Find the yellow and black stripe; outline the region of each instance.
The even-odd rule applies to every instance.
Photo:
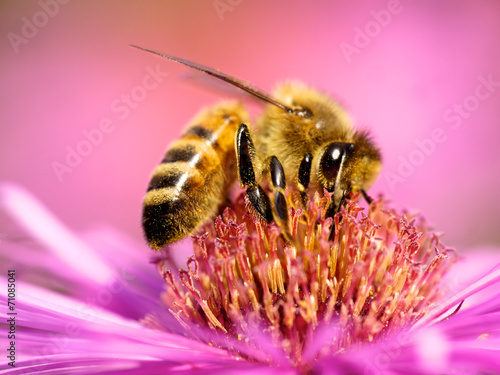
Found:
[[[236,130],[240,124],[248,121],[249,115],[239,102],[222,102],[215,106],[201,111],[192,121],[180,139],[173,142],[163,160],[153,172],[144,201],[142,223],[146,238],[153,249],[159,249],[168,244],[181,239],[190,234],[209,217],[215,215],[221,202],[226,198],[227,190],[236,177],[234,142]]]

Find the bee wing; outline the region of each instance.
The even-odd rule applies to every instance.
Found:
[[[272,98],[269,94],[247,82],[235,77],[222,72],[216,69],[185,59],[166,54],[145,48],[134,45],[129,46],[148,52],[149,52],[168,59],[215,77],[239,88],[252,95],[271,104],[275,105],[289,113],[293,113],[292,109]]]

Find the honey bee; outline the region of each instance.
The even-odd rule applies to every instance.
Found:
[[[241,103],[225,101],[201,111],[190,123],[182,136],[171,144],[164,158],[154,171],[144,200],[142,222],[145,236],[151,248],[158,250],[193,233],[199,226],[216,213],[227,198],[228,190],[236,179],[246,191],[248,200],[261,218],[269,223],[274,220],[286,231],[288,219],[288,209],[284,193],[288,185],[299,192],[303,206],[307,204],[310,193],[327,191],[332,193],[332,202],[327,211],[327,216],[333,216],[343,204],[344,200],[359,192],[370,202],[366,191],[378,177],[381,167],[381,154],[366,130],[356,130],[345,110],[329,96],[300,82],[293,81],[280,84],[271,95],[241,80],[209,67],[176,57],[140,47],[132,46],[174,61],[216,77],[244,90],[267,103],[256,123],[255,129],[249,129],[250,115]],[[270,185],[274,193],[273,204],[259,182],[266,176],[270,176]]]

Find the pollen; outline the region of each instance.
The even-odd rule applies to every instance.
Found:
[[[193,236],[194,255],[187,261],[186,269],[172,271],[168,262],[159,259],[158,268],[166,283],[166,290],[162,299],[170,311],[186,330],[187,336],[204,327],[221,336],[245,343],[252,343],[251,337],[258,330],[269,336],[295,364],[300,365],[304,349],[318,331],[335,327],[341,330],[341,335],[332,335],[329,348],[322,350],[323,354],[342,351],[347,348],[378,340],[418,321],[433,306],[438,303],[444,292],[439,283],[456,259],[454,251],[444,246],[437,235],[429,231],[425,222],[420,216],[396,212],[381,198],[364,208],[355,200],[349,201],[333,219],[324,217],[332,197],[328,192],[323,195],[316,194],[305,209],[295,204],[298,200],[287,196],[289,218],[286,230],[274,223],[267,225],[250,210],[242,193],[221,215],[206,223],[197,236]]]

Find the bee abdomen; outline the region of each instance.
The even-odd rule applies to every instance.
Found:
[[[175,187],[168,187],[164,188],[151,190],[147,195],[144,201],[143,216],[143,226],[146,237],[150,245],[154,249],[159,249],[167,243],[176,241],[188,235],[197,225],[195,212],[197,208],[194,200],[183,192],[179,192]]]
[[[181,239],[192,233],[204,221],[215,214],[226,190],[235,177],[233,171],[227,167],[234,163],[234,136],[237,126],[246,119],[246,113],[242,113],[241,105],[234,103],[222,103],[216,107],[203,111],[196,117],[180,139],[172,143],[164,158],[153,173],[144,202],[142,223],[146,238],[153,249],[159,249],[165,245]]]
[[[212,213],[212,209],[206,197],[212,195],[213,190],[220,190],[224,181],[218,155],[210,146],[192,141],[185,141],[181,139],[175,143],[169,151],[160,165],[155,169],[144,201],[143,220],[143,227],[147,238],[151,246],[156,249],[160,248],[164,245],[181,239],[193,231],[198,225],[200,220],[204,218],[203,212]],[[179,147],[184,143],[184,147]]]

